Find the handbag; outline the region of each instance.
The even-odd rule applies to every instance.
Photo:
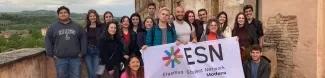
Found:
[[[101,66],[100,64],[96,73],[98,75],[103,75],[104,72],[106,67],[105,66],[103,63]],[[114,55],[115,55],[117,47],[119,46],[117,45],[114,50],[113,54],[110,56],[109,60],[111,60]]]

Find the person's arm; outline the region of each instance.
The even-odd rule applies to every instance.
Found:
[[[150,28],[147,32],[146,39],[146,43],[145,41],[146,44],[145,45],[149,46],[153,46],[152,43],[153,43],[152,40],[152,32],[153,28]]]
[[[54,44],[53,31],[52,27],[54,26],[50,26],[47,31],[46,34],[45,39],[44,37],[45,41],[44,39],[45,47],[45,48],[47,56],[52,57],[54,56],[53,52],[54,54]]]
[[[270,64],[267,64],[263,71],[264,71],[262,74],[261,78],[269,78],[270,76],[271,71],[271,67]]]
[[[259,36],[259,41],[260,45],[259,43],[260,47],[263,47],[264,39],[264,31],[263,33],[264,29],[263,31],[263,26],[261,21],[258,21],[259,25],[259,32],[260,38]]]
[[[192,34],[191,32],[192,42],[196,43],[197,41],[198,43],[197,38],[195,31],[195,27],[193,26],[192,26],[192,32],[191,30]]]
[[[85,55],[87,51],[87,39],[85,31],[83,31],[83,28],[79,25],[78,25],[80,29],[79,34],[80,34],[79,39],[80,43],[79,41],[80,44],[81,52],[79,57],[81,57]]]
[[[105,46],[107,46],[104,44],[107,44],[104,39],[100,39],[98,44],[98,48],[100,52],[100,57],[102,65],[103,64],[108,64],[106,63],[107,61],[109,56],[106,56],[109,54],[107,54]]]

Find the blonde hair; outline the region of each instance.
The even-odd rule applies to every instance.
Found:
[[[166,7],[162,7],[159,11],[159,13],[160,13],[164,10],[169,12],[170,14],[170,9]]]

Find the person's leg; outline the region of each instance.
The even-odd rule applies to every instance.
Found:
[[[68,59],[65,59],[61,58],[59,59],[54,59],[54,61],[56,69],[57,74],[57,78],[68,78]]]
[[[81,59],[79,58],[73,58],[69,59],[69,78],[82,78],[80,77],[81,69]]]
[[[93,52],[92,48],[88,47],[87,50],[87,52],[84,58],[85,58],[85,62],[87,67],[88,77],[88,78],[92,78],[93,76],[93,71],[94,73],[93,68],[92,60],[93,62],[92,55],[92,50]]]
[[[98,48],[94,48],[94,54],[92,58],[93,59],[92,62],[93,66],[92,64],[93,68],[93,72],[94,70],[93,74],[93,78],[98,78],[97,74],[96,73],[99,69],[98,70],[99,66],[99,49]]]

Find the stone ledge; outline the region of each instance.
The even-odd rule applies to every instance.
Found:
[[[263,45],[263,47],[276,47],[278,45],[276,43],[272,43],[264,42]]]
[[[39,55],[45,52],[45,49],[43,48],[22,48],[24,49],[20,49],[16,50],[3,53],[0,53],[0,67],[6,66],[6,65],[14,63],[18,61],[24,60],[24,59],[36,56],[37,55]]]

